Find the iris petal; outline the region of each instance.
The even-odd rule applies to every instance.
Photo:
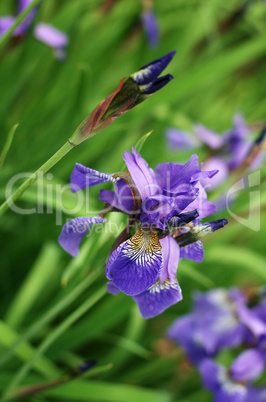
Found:
[[[148,196],[158,193],[158,185],[155,178],[155,174],[153,170],[149,168],[148,164],[141,156],[134,147],[131,152],[127,151],[124,153],[123,158],[126,164],[132,178],[140,194],[143,202]]]
[[[164,238],[160,239],[160,243],[162,247],[163,259],[163,266],[162,271],[160,275],[160,279],[162,283],[166,281],[169,277],[170,282],[174,282],[176,278],[176,274],[179,260],[180,253],[180,249],[178,245],[174,239],[169,235]]]
[[[66,223],[63,227],[60,235],[58,241],[61,246],[66,251],[73,256],[77,256],[79,253],[79,247],[80,243],[83,238],[89,231],[92,224],[96,224],[106,222],[106,220],[101,218],[85,217],[78,217]]]
[[[182,300],[182,294],[180,286],[176,280],[172,283],[167,280],[162,285],[159,279],[156,283],[147,290],[139,295],[132,297],[138,305],[141,314],[143,318],[151,318],[156,316],[160,314],[172,305],[177,303],[178,301]]]
[[[202,240],[199,240],[189,245],[180,248],[180,258],[183,258],[191,260],[198,262],[202,262],[204,257],[204,252],[203,245],[201,241]]]
[[[75,167],[71,175],[71,180],[70,178],[71,186],[71,190],[73,193],[79,190],[94,186],[95,185],[110,181],[115,183],[116,181],[117,180],[112,177],[112,175],[106,173],[102,173],[90,168],[88,168],[82,165],[83,164],[76,163]]]
[[[128,240],[122,243],[111,255],[106,266],[106,275],[109,280],[113,280],[114,285],[118,287],[123,293],[130,295],[136,295],[146,290],[155,282],[159,275],[162,268],[163,259],[162,256],[162,252],[157,233],[154,231],[146,231],[141,228],[139,228],[135,235]]]

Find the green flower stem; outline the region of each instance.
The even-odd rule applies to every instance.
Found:
[[[63,146],[34,173],[7,199],[0,207],[0,216],[4,214],[4,213],[30,186],[36,182],[38,178],[42,176],[48,171],[72,149],[75,145],[67,141]]]
[[[26,17],[42,0],[33,0],[17,17],[14,23],[6,33],[1,37],[0,42],[0,51],[2,50],[12,36],[14,32],[16,29]]]

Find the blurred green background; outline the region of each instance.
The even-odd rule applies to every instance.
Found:
[[[116,88],[121,78],[129,75],[145,64],[175,49],[177,53],[165,72],[175,75],[174,80],[148,100],[119,118],[100,134],[78,146],[56,165],[44,179],[43,213],[22,215],[9,210],[1,219],[0,342],[0,392],[23,385],[39,383],[58,378],[84,360],[97,359],[100,365],[82,378],[56,388],[25,398],[30,401],[106,401],[123,402],[210,401],[212,395],[203,389],[197,371],[186,363],[182,351],[164,340],[164,333],[174,318],[189,311],[192,291],[220,287],[264,284],[266,277],[265,238],[266,168],[261,168],[260,203],[261,230],[254,231],[238,223],[224,211],[216,214],[214,218],[228,218],[230,225],[205,240],[205,260],[200,264],[185,260],[179,263],[178,278],[183,291],[183,301],[152,320],[142,320],[132,299],[122,294],[116,297],[106,294],[104,268],[106,258],[117,233],[94,234],[83,242],[81,255],[74,260],[56,244],[62,225],[67,218],[83,215],[81,210],[70,216],[64,212],[76,203],[76,197],[66,188],[61,202],[55,193],[57,184],[66,185],[76,161],[104,173],[121,170],[123,152],[134,146],[143,135],[153,130],[140,151],[151,167],[166,161],[185,162],[190,156],[189,152],[170,152],[166,147],[164,132],[169,125],[191,131],[192,124],[198,121],[219,132],[230,127],[233,114],[238,111],[243,112],[248,123],[265,122],[266,100],[266,5],[261,1],[251,2],[245,12],[232,19],[236,10],[243,6],[243,1],[201,0],[156,0],[154,6],[160,28],[160,43],[156,49],[150,49],[140,21],[142,6],[139,0],[102,1],[98,0],[44,0],[41,5],[35,20],[50,23],[70,36],[66,60],[58,62],[50,48],[37,41],[30,32],[18,43],[10,42],[0,53],[0,150],[13,124],[19,123],[12,145],[0,173],[0,200],[4,202],[6,186],[11,177],[22,172],[33,172],[57,150],[98,103]],[[37,188],[33,185],[16,204],[23,209],[37,207]],[[233,209],[234,213],[248,217],[249,191],[242,192]],[[96,212],[103,205],[98,199],[98,187],[90,190],[90,206]],[[13,14],[15,1],[0,1],[0,15]],[[109,217],[118,223],[125,222],[123,217],[114,214]],[[62,222],[55,219],[62,211]]]

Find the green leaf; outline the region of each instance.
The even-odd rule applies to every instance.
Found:
[[[43,375],[47,378],[52,378],[56,376],[60,375],[60,371],[52,362],[52,361],[47,358],[40,353],[38,357],[33,364],[34,369]],[[3,321],[0,321],[0,344],[7,348],[13,345],[16,340],[19,339],[19,335]],[[15,352],[16,357],[26,362],[32,358],[36,352],[36,349],[27,342],[22,342]]]
[[[95,382],[91,381],[83,381],[79,380],[74,383],[69,383],[57,388],[46,391],[42,394],[46,396],[66,401],[70,400],[77,401],[84,401],[127,402],[135,402],[139,401],[152,402],[171,402],[171,396],[167,391],[147,389],[135,386],[123,384],[108,383],[99,381]]]
[[[53,276],[53,272],[57,269],[61,255],[61,251],[58,246],[51,243],[44,245],[36,261],[13,300],[7,312],[5,320],[11,327],[18,327],[22,322],[38,298],[40,293],[45,290],[46,287]]]

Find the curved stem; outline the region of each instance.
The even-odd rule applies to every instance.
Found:
[[[42,176],[48,171],[64,156],[72,149],[75,145],[67,141],[59,150],[28,178],[10,197],[6,199],[6,200],[0,207],[0,216],[4,214],[4,213],[32,184],[36,182],[38,178]]]

